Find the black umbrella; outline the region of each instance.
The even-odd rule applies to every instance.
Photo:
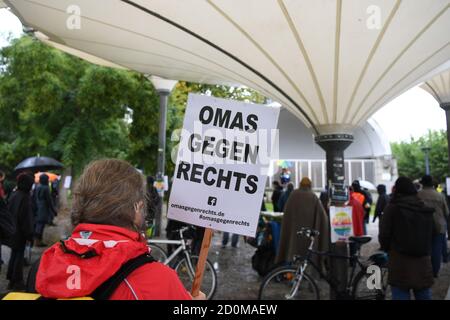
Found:
[[[18,165],[16,166],[15,171],[20,171],[29,170],[34,172],[41,171],[53,170],[57,169],[61,169],[64,167],[63,164],[52,158],[47,157],[43,157],[37,156],[39,157],[31,157],[24,160]]]

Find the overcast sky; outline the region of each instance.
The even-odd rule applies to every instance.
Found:
[[[9,35],[10,34],[11,34],[15,37],[21,36],[20,35],[22,30],[22,26],[19,20],[11,13],[6,9],[0,9],[0,47],[4,46],[8,44],[7,39]]]
[[[385,132],[390,141],[397,141],[408,140],[412,137],[416,138],[425,134],[430,130],[446,129],[445,113],[431,95],[417,87],[405,93],[384,107],[375,114],[374,118]],[[20,36],[22,28],[20,21],[11,13],[5,9],[0,9],[0,47],[8,44],[7,39],[9,35],[16,37]]]
[[[391,102],[377,112],[373,117],[379,124],[386,134],[390,141],[396,141],[409,140],[411,136],[416,138],[425,134],[430,130],[446,129],[446,121],[445,112],[440,108],[438,103],[430,94],[418,87],[408,91]]]

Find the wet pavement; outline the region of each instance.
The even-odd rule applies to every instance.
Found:
[[[218,268],[217,272],[218,278],[218,288],[214,299],[222,299],[226,300],[241,299],[257,299],[260,286],[263,279],[256,271],[252,269],[251,258],[257,249],[242,241],[244,237],[240,237],[238,248],[232,248],[229,243],[226,248],[221,248],[222,233],[216,232],[214,237],[212,246],[210,250],[209,259],[212,263],[217,262]],[[378,250],[378,243],[375,236],[371,242],[363,247],[362,254],[366,256]],[[324,280],[317,281],[320,291],[320,299],[329,299],[329,288]],[[377,232],[376,225],[374,224],[369,227],[369,232],[373,237]]]
[[[218,288],[213,299],[222,299],[226,300],[241,299],[257,299],[259,289],[262,279],[252,268],[251,263],[251,258],[257,249],[244,242],[241,236],[238,248],[232,248],[229,243],[226,248],[221,248],[222,232],[216,232],[214,236],[208,259],[213,263],[217,262],[218,268],[217,272],[218,278]],[[442,265],[440,275],[432,289],[433,293],[433,299],[437,300],[441,300],[445,299],[450,285],[450,263]],[[372,241],[362,247],[361,256],[367,257],[379,250],[379,244],[377,240],[378,234],[378,222],[368,224],[368,232],[372,237]],[[318,281],[318,285],[321,292],[321,299],[329,299],[329,286],[323,281]]]
[[[235,299],[247,299],[251,300],[256,299],[262,279],[252,268],[251,258],[257,249],[244,242],[243,237],[240,237],[239,243],[237,248],[232,248],[230,242],[226,248],[221,248],[222,232],[215,232],[209,255],[209,260],[216,266],[216,270],[218,277],[218,287],[214,299],[232,300]],[[445,299],[450,283],[450,263],[442,265],[440,277],[433,287],[433,298],[438,300]],[[378,223],[369,225],[368,231],[373,237],[372,241],[363,247],[362,255],[367,256],[378,250],[377,233]],[[0,274],[0,292],[6,292],[7,282],[5,278],[6,274],[7,265],[3,265]],[[322,282],[319,286],[321,290],[321,299],[328,299],[329,294],[327,285]],[[7,264],[9,257],[9,248],[2,246],[2,252],[3,261]],[[33,248],[33,260],[37,259],[44,249],[40,248]],[[26,275],[30,267],[26,267],[24,273]],[[52,231],[56,233],[61,231],[56,228]],[[51,228],[46,232],[51,233]]]
[[[209,260],[218,267],[216,270],[218,277],[218,287],[214,299],[225,299],[229,300],[238,299],[257,299],[257,296],[261,279],[257,272],[252,269],[251,258],[257,249],[244,242],[243,237],[240,237],[237,249],[230,246],[230,242],[226,248],[221,248],[222,233],[216,232],[210,249]]]

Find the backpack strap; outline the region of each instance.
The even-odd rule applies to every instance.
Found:
[[[35,287],[36,283],[36,279],[38,270],[40,265],[40,262],[41,258],[40,258],[32,264],[27,277],[26,288],[26,292],[29,293],[37,293],[37,291]]]
[[[116,273],[97,288],[97,289],[89,296],[95,300],[108,300],[119,286],[133,271],[146,264],[151,263],[156,261],[153,257],[148,254],[144,254],[130,260],[121,267]],[[27,284],[27,293],[35,293],[37,292],[35,288],[36,278],[40,263],[40,259],[32,265],[32,266],[28,275]],[[46,299],[42,297],[38,300],[43,300]]]
[[[115,274],[96,289],[90,296],[95,300],[108,300],[119,286],[133,271],[146,264],[151,263],[155,261],[153,257],[148,254],[144,254],[129,261],[122,266]]]

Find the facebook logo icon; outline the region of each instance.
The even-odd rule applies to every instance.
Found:
[[[208,200],[208,205],[215,206],[216,206],[217,202],[217,198],[215,197],[209,197]]]

